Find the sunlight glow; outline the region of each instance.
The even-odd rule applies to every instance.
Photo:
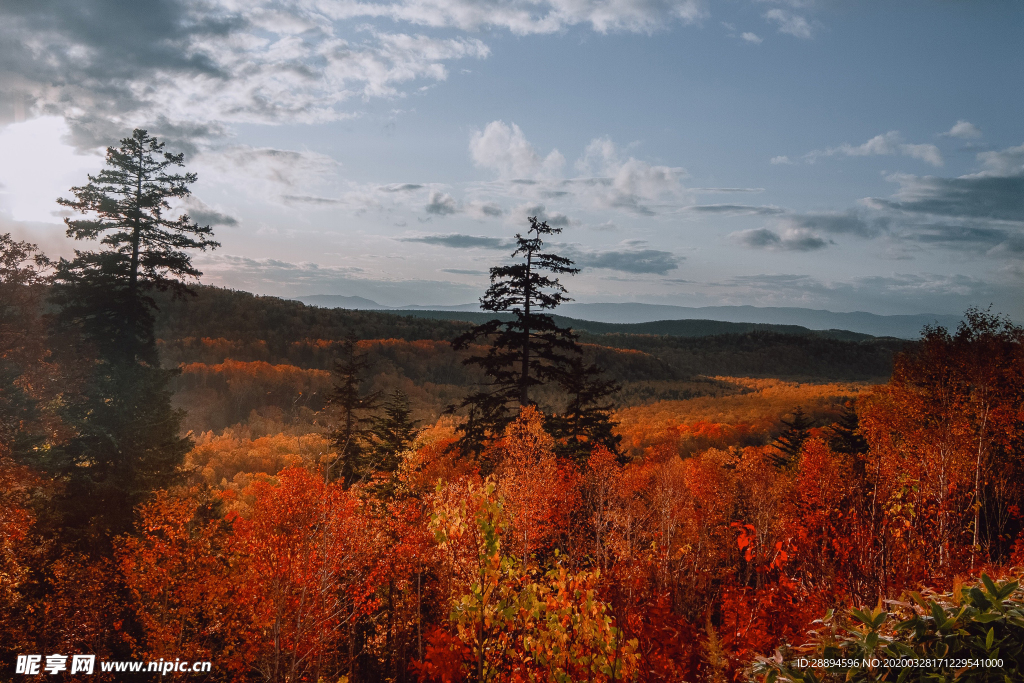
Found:
[[[80,154],[63,140],[70,130],[62,117],[46,116],[10,125],[0,131],[0,211],[9,212],[15,220],[60,223],[60,207],[55,200],[61,196],[70,197],[69,187],[86,183],[86,174],[98,172],[104,160],[99,154]]]

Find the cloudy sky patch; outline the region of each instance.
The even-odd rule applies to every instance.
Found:
[[[831,3],[789,0],[415,0],[302,2],[298,0],[157,0],[137,4],[92,0],[39,0],[0,4],[0,229],[39,242],[56,255],[79,247],[61,238],[63,212],[54,201],[101,168],[103,149],[140,125],[183,153],[199,180],[183,210],[214,229],[224,248],[203,258],[204,281],[267,293],[361,295],[387,305],[465,303],[479,299],[482,274],[509,257],[513,237],[533,215],[564,232],[550,243],[584,269],[569,284],[576,300],[689,304],[809,305],[836,310],[957,313],[967,304],[988,305],[1023,320],[1024,186],[1024,90],[1006,87],[1024,70],[1018,27],[1024,23],[1021,3]]]

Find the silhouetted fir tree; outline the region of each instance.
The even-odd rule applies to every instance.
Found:
[[[869,446],[859,430],[859,420],[853,402],[847,402],[844,407],[839,419],[828,428],[828,446],[833,452],[848,455],[860,455],[868,452]]]
[[[99,240],[105,248],[95,252],[77,251],[73,261],[59,260],[55,279],[58,284],[56,295],[64,319],[75,319],[103,358],[141,361],[155,366],[156,350],[153,341],[153,301],[147,292],[172,290],[178,297],[192,293],[184,280],[197,279],[201,274],[193,265],[188,250],[206,250],[220,245],[211,239],[212,227],[197,225],[185,212],[174,216],[169,200],[182,200],[191,195],[189,186],[198,179],[195,173],[170,173],[171,168],[183,166],[183,155],[163,152],[164,144],[138,128],[130,138],[121,139],[121,147],[107,149],[106,166],[84,186],[71,188],[75,200],[57,199],[58,203],[88,217],[76,220],[65,218],[68,236],[80,240]]]
[[[613,434],[615,424],[609,416],[615,405],[607,399],[622,388],[615,380],[602,379],[602,370],[594,364],[586,365],[581,355],[576,355],[570,362],[559,383],[570,399],[563,413],[549,415],[545,421],[545,428],[556,440],[556,451],[560,456],[570,458],[582,465],[587,459],[594,445],[601,444],[617,455],[621,436]]]
[[[183,166],[183,155],[162,152],[164,145],[138,128],[116,148],[107,148],[106,166],[84,186],[71,188],[75,200],[58,199],[58,203],[86,216],[80,219],[65,218],[68,236],[81,240],[98,240],[103,247],[97,251],[77,251],[73,260],[61,259],[56,268],[52,298],[59,310],[55,318],[55,341],[92,355],[82,394],[67,401],[63,417],[76,435],[42,462],[43,467],[65,481],[65,497],[60,502],[64,530],[82,532],[78,541],[88,542],[132,530],[133,509],[153,490],[175,482],[182,459],[192,442],[179,434],[182,412],[173,410],[168,383],[174,372],[160,368],[153,330],[155,304],[149,292],[172,290],[177,297],[190,293],[186,280],[200,277],[188,251],[215,248],[211,227],[198,225],[185,213],[174,214],[169,200],[188,198],[195,173],[170,173],[173,167]]]
[[[387,475],[375,485],[377,496],[390,498],[394,496],[395,475],[401,463],[400,454],[411,446],[418,431],[416,427],[417,421],[411,419],[411,411],[407,396],[400,390],[395,390],[382,406],[383,414],[372,417],[367,434],[369,465],[374,473]]]
[[[794,463],[799,457],[803,444],[809,436],[809,432],[812,422],[803,411],[802,407],[798,406],[792,413],[792,420],[781,419],[781,423],[786,427],[781,434],[776,438],[772,445],[779,453],[772,456],[773,461],[776,466],[782,468],[787,467]]]
[[[330,434],[331,441],[337,455],[328,467],[327,477],[332,480],[341,480],[345,488],[365,478],[372,466],[371,455],[367,447],[366,436],[373,421],[372,412],[377,408],[378,394],[362,394],[363,373],[370,366],[365,356],[358,352],[356,340],[350,335],[341,344],[334,368],[336,383],[330,398],[330,404],[338,419]]]
[[[407,396],[400,390],[395,390],[382,406],[383,414],[371,418],[370,426],[367,431],[370,443],[369,450],[374,470],[393,473],[398,470],[399,463],[398,454],[407,449],[412,443],[417,433],[416,421],[411,419],[411,410]]]
[[[465,349],[482,339],[490,343],[486,354],[470,356],[463,362],[479,366],[490,379],[489,387],[465,398],[458,407],[469,411],[459,444],[464,453],[477,451],[486,439],[500,432],[515,416],[520,407],[532,404],[530,389],[538,385],[561,380],[570,357],[579,353],[575,335],[570,329],[558,327],[550,316],[543,313],[570,299],[565,296],[566,290],[554,275],[574,275],[580,271],[568,258],[544,252],[543,236],[560,233],[561,229],[531,217],[527,236],[516,233],[516,247],[511,256],[520,262],[490,268],[490,286],[480,301],[484,310],[495,312],[511,312],[514,316],[510,321],[493,320],[476,327],[452,341],[455,349]]]
[[[846,401],[838,420],[827,428],[827,444],[832,451],[842,457],[848,463],[855,485],[856,496],[866,505],[875,484],[868,475],[866,454],[869,450],[869,445],[859,430],[859,418],[856,412],[854,401]]]

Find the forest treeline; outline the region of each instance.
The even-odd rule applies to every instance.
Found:
[[[905,346],[906,341],[837,331],[817,332],[795,327],[698,321],[672,321],[635,325],[599,324],[552,316],[563,327],[580,326],[581,341],[593,345],[642,351],[666,362],[675,374],[671,379],[703,375],[756,376],[821,380],[885,380],[891,371],[893,354]],[[338,340],[350,335],[362,340],[385,339],[448,341],[470,327],[469,321],[370,311],[319,308],[299,302],[212,287],[195,287],[198,296],[188,301],[160,300],[155,334],[168,345],[184,339],[224,339],[240,344],[253,341],[267,346],[255,360],[290,363],[329,370],[329,355],[299,361],[292,347],[313,340]],[[671,331],[675,323],[699,323],[697,327],[688,326],[684,333],[658,332],[659,326]],[[180,361],[199,360],[182,354],[173,358]],[[621,328],[644,330],[632,333],[617,332]],[[485,314],[474,314],[474,319],[489,319]],[[615,376],[614,363],[607,370]],[[791,334],[778,331],[792,327]],[[726,328],[739,331],[724,334]]]
[[[68,235],[96,248],[53,263],[31,245],[0,234],[0,641],[1,674],[75,678],[65,665],[72,654],[94,654],[101,660],[211,660],[210,681],[476,682],[830,680],[1019,680],[1024,669],[1018,570],[1024,562],[1024,330],[990,311],[970,309],[957,331],[931,327],[907,347],[765,333],[688,340],[653,335],[585,337],[552,318],[578,268],[544,244],[558,229],[532,217],[508,263],[495,267],[481,307],[504,315],[477,325],[322,309],[219,290],[190,291],[193,252],[217,247],[210,230],[173,209],[197,177],[143,129],[107,151],[107,167],[66,198]],[[798,362],[802,348],[809,367],[861,369],[823,381],[694,373],[685,364],[739,356],[741,363]],[[915,657],[970,652],[1000,666],[847,664],[811,674],[794,663],[795,654]],[[887,382],[872,383],[871,349],[893,360]],[[118,680],[98,667],[94,680]]]
[[[762,323],[746,323],[699,319],[664,320],[640,323],[610,323],[585,320],[557,315],[551,316],[559,326],[571,328],[578,332],[600,335],[613,334],[640,335],[663,335],[685,337],[701,337],[721,335],[736,335],[754,332],[766,332],[789,335],[820,337],[848,341],[864,341],[877,338],[867,334],[838,329],[816,330],[797,325]],[[460,320],[478,324],[496,316],[492,314],[481,312],[408,309],[394,309],[389,312],[396,315],[443,320]]]

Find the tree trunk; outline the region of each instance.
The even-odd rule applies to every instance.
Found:
[[[529,404],[528,394],[529,380],[530,345],[531,301],[532,297],[531,286],[532,262],[532,251],[527,251],[526,283],[524,289],[523,347],[522,354],[522,370],[520,382],[520,405],[525,406]]]
[[[984,451],[984,439],[987,426],[987,420],[989,412],[989,407],[986,403],[983,413],[981,425],[978,436],[978,442],[974,482],[974,523],[972,553],[972,568],[975,564],[979,543],[980,509],[981,509],[980,488],[980,475],[982,459]]]
[[[139,257],[141,238],[141,209],[143,166],[144,162],[143,155],[143,147],[140,141],[139,145],[138,156],[137,186],[136,191],[135,224],[133,229],[131,269],[130,276],[130,289],[133,299],[137,291],[138,281]]]

